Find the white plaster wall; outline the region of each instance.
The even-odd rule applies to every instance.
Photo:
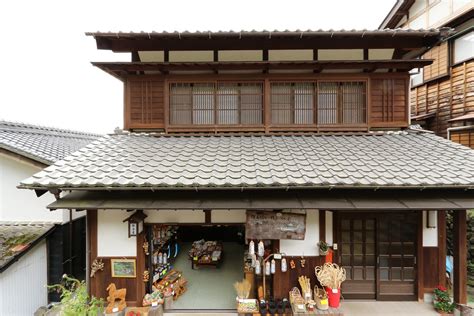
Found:
[[[18,316],[29,315],[33,315],[37,308],[47,304],[47,259],[46,242],[44,241],[37,245],[24,256],[2,273],[0,275],[0,315]]]
[[[246,222],[246,210],[212,210],[211,215],[211,219],[212,223],[241,223],[245,224]]]
[[[47,193],[38,198],[33,190],[18,189],[17,187],[21,181],[40,171],[41,168],[15,158],[4,154],[0,154],[0,220],[7,221],[40,221],[63,222],[63,211],[50,211],[45,207],[54,201],[54,195]]]
[[[146,210],[147,218],[146,217],[145,222],[150,223],[205,223],[205,213],[201,210]]]
[[[280,240],[280,251],[284,253],[289,256],[300,256],[298,255],[314,256],[319,255],[318,243],[319,241],[319,211],[315,210],[307,210],[306,225],[306,232],[304,240]]]
[[[423,246],[426,247],[437,247],[438,245],[438,225],[436,225],[436,228],[428,228],[426,227],[427,215],[427,211],[423,211]],[[436,220],[437,218],[437,212],[435,212],[436,214]]]
[[[123,220],[132,214],[124,210],[98,210],[97,221],[98,219],[97,228],[97,249],[99,257],[115,257],[136,256],[137,252],[136,245],[136,237],[128,238],[128,222],[123,223]]]
[[[333,244],[334,237],[333,236],[333,212],[329,211],[326,211],[325,217],[326,223],[325,222],[326,228],[326,241],[328,244],[332,246]]]

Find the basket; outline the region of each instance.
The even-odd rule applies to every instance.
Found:
[[[326,291],[322,288],[320,288],[316,285],[315,285],[314,290],[314,299],[316,302],[316,307],[320,310],[328,310],[329,306],[328,305],[328,297]]]
[[[295,287],[293,287],[291,291],[289,293],[289,299],[291,304],[296,304],[297,299],[300,303],[302,299],[304,303],[304,300],[301,295],[299,288]]]

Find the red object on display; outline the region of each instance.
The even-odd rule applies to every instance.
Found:
[[[325,257],[325,261],[326,263],[328,262],[332,263],[333,261],[333,252],[331,248],[328,253]]]
[[[332,289],[328,287],[326,287],[326,292],[328,296],[328,302],[329,306],[334,308],[338,308],[340,304],[340,289]]]

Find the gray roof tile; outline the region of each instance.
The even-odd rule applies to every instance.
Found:
[[[90,188],[119,189],[125,187],[148,188],[181,187],[260,187],[264,186],[279,187],[325,187],[329,186],[344,187],[423,187],[427,186],[450,187],[457,186],[474,187],[474,150],[422,131],[412,131],[374,135],[250,135],[174,136],[157,136],[140,134],[116,135],[101,140],[85,147],[22,182],[20,187],[31,188]]]
[[[101,135],[54,128],[21,123],[11,122],[0,120],[0,148],[4,149],[47,165],[49,165],[64,158],[73,152],[102,137]]]
[[[16,257],[29,250],[32,244],[48,232],[54,227],[54,223],[32,222],[8,222],[0,221],[0,273],[10,265],[12,264]]]

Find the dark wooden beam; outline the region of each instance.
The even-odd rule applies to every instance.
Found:
[[[319,240],[322,241],[326,241],[326,211],[324,210],[319,210]]]
[[[134,62],[138,62],[142,61],[140,59],[139,53],[136,51],[132,51],[131,54],[131,61]]]
[[[418,214],[417,237],[417,255],[416,259],[417,279],[417,296],[419,302],[424,302],[424,273],[423,268],[424,264],[423,260],[423,216],[424,212],[419,210]]]
[[[454,282],[453,286],[454,302],[460,304],[467,304],[467,214],[466,210],[454,211]]]
[[[212,222],[212,211],[209,209],[204,210],[203,211],[205,214],[205,224],[211,224]]]
[[[366,48],[364,48],[363,51],[363,59],[365,60],[369,60],[369,50]]]
[[[284,49],[346,49],[369,48],[401,48],[409,50],[418,49],[422,47],[429,47],[438,41],[438,37],[400,36],[396,35],[392,37],[382,36],[375,36],[355,37],[353,36],[333,38],[329,36],[325,37],[311,38],[286,38],[284,37],[276,39],[265,37],[245,38],[247,39],[231,38],[221,39],[217,38],[204,40],[191,38],[184,40],[175,38],[169,39],[162,38],[158,39],[130,39],[126,38],[114,40],[101,38],[97,38],[97,47],[100,49],[107,49],[116,52],[144,51],[167,50],[235,50],[237,46],[239,50]]]
[[[87,210],[86,218],[87,222],[86,230],[87,230],[88,255],[88,263],[86,269],[86,277],[89,277],[90,272],[90,268],[93,262],[98,256],[97,243],[97,210]],[[93,295],[97,297],[99,296],[99,284],[97,284],[97,278],[89,278],[89,294]]]
[[[164,62],[169,62],[169,51],[170,50],[166,49],[164,51]]]
[[[438,283],[446,287],[446,260],[445,260],[447,253],[447,248],[446,243],[447,245],[446,226],[446,211],[439,210],[438,213],[438,245],[439,253],[438,258],[439,256],[438,263]]]

